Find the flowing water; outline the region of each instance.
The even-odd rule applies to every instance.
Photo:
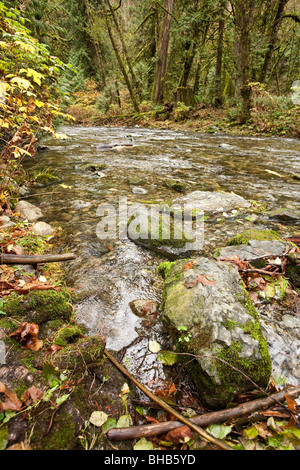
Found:
[[[184,184],[187,193],[195,190],[234,192],[248,200],[267,205],[268,212],[283,207],[292,210],[299,210],[300,197],[299,182],[293,175],[300,175],[300,141],[291,139],[256,137],[236,137],[217,134],[202,134],[191,132],[138,128],[66,127],[60,130],[68,135],[68,140],[51,143],[50,150],[37,156],[43,167],[60,178],[54,185],[35,189],[28,200],[42,209],[46,222],[59,224],[63,229],[60,250],[75,252],[77,259],[66,264],[67,280],[82,296],[76,308],[76,319],[88,328],[90,334],[106,334],[108,348],[118,350],[131,345],[131,358],[142,357],[144,377],[149,372],[149,380],[154,379],[151,364],[153,360],[151,353],[143,354],[150,336],[163,342],[165,337],[158,322],[147,322],[134,314],[128,303],[136,299],[151,299],[160,302],[162,294],[162,282],[157,273],[157,267],[164,259],[126,239],[114,238],[101,241],[97,235],[97,226],[100,220],[98,207],[107,204],[118,209],[121,197],[126,198],[128,205],[137,202],[148,205],[177,198],[181,195],[166,185],[167,180],[175,179]],[[225,240],[253,226],[253,222],[228,218],[206,225],[205,241],[209,250],[223,245]],[[266,219],[260,214],[256,227],[280,230],[283,235],[294,235],[299,228],[296,222],[285,226]],[[134,146],[114,149],[103,148],[103,144],[125,142],[127,134],[134,138]],[[84,166],[88,164],[94,165],[93,171]]]

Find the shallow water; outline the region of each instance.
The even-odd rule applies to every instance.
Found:
[[[138,128],[66,127],[60,130],[70,138],[66,141],[51,142],[50,150],[37,156],[37,162],[61,179],[53,185],[35,189],[27,200],[40,206],[45,216],[44,220],[50,223],[56,222],[64,229],[60,250],[76,252],[77,260],[66,264],[67,281],[81,293],[82,299],[76,309],[76,320],[86,325],[91,335],[99,333],[107,335],[107,347],[113,350],[119,350],[133,343],[131,358],[133,364],[139,352],[146,355],[142,362],[146,365],[149,358],[145,350],[145,338],[151,337],[163,342],[164,335],[154,322],[151,327],[131,311],[129,302],[136,299],[152,299],[161,301],[162,282],[157,275],[157,267],[163,259],[126,239],[99,240],[96,230],[100,219],[97,215],[97,208],[106,203],[118,208],[120,197],[126,197],[129,205],[135,201],[146,205],[177,198],[182,195],[166,186],[166,181],[171,178],[181,181],[186,186],[186,193],[198,190],[233,192],[249,200],[266,203],[269,211],[282,207],[300,210],[299,181],[292,178],[294,174],[300,175],[300,140],[276,138],[236,137],[217,134],[213,135],[188,132]],[[205,241],[209,250],[223,245],[225,240],[253,225],[251,221],[230,219],[206,224]],[[297,234],[298,226],[272,223],[261,215],[256,227],[278,229],[285,235]],[[134,147],[103,149],[100,145],[126,141],[126,134],[134,137]],[[81,168],[86,164],[102,164],[108,166],[97,173]]]

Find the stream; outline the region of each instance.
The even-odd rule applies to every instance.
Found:
[[[269,137],[239,137],[220,134],[202,134],[193,132],[138,128],[70,127],[66,126],[59,131],[68,135],[68,140],[51,142],[49,150],[37,155],[34,165],[38,164],[61,179],[51,185],[33,188],[27,200],[41,208],[44,214],[44,221],[61,227],[60,250],[76,253],[77,259],[65,264],[67,283],[80,293],[80,300],[76,307],[76,320],[86,326],[90,335],[103,334],[107,337],[107,348],[116,352],[126,347],[127,366],[129,370],[138,369],[137,378],[141,375],[146,383],[157,383],[164,375],[163,367],[158,364],[154,370],[152,366],[157,357],[148,348],[148,339],[153,339],[164,347],[170,346],[169,340],[159,321],[147,321],[133,313],[129,303],[137,299],[149,299],[161,304],[163,284],[157,272],[158,265],[166,259],[155,253],[147,250],[127,239],[116,237],[104,240],[97,237],[97,227],[100,220],[98,207],[107,204],[118,209],[120,198],[126,198],[128,205],[139,203],[147,206],[183,196],[166,185],[171,178],[185,185],[185,194],[195,191],[214,191],[233,192],[247,199],[267,206],[268,213],[283,207],[291,211],[298,211],[300,207],[299,180],[292,175],[300,175],[300,140]],[[205,224],[205,248],[207,252],[224,245],[229,238],[250,228],[265,228],[277,230],[284,236],[291,236],[300,232],[297,219],[285,223],[272,220],[262,212],[253,218],[238,219],[225,216],[219,220]],[[129,134],[134,138],[134,146],[108,149],[101,146],[109,143],[124,142]],[[26,164],[32,167],[32,161]]]

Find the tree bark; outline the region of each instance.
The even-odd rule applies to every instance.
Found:
[[[105,72],[104,67],[104,63],[99,42],[95,37],[93,33],[94,23],[91,10],[90,5],[88,0],[84,0],[87,16],[89,23],[91,31],[90,35],[92,39],[96,54],[101,78],[101,84],[102,88],[105,88],[106,82]]]
[[[233,8],[236,30],[236,37],[238,49],[237,60],[238,58],[238,70],[240,86],[240,90],[242,101],[242,108],[240,116],[240,122],[243,124],[249,121],[251,117],[251,87],[249,86],[250,72],[250,34],[253,24],[253,20],[256,4],[256,0],[236,0],[231,3]]]
[[[103,13],[107,28],[108,33],[113,49],[115,53],[118,64],[123,76],[130,95],[133,106],[135,111],[139,113],[139,107],[137,99],[132,85],[129,77],[127,73],[126,68],[120,53],[112,31],[111,25],[109,19],[104,0],[100,0],[100,4],[102,8]]]

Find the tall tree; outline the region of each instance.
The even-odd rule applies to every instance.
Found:
[[[275,14],[269,23],[267,39],[267,48],[265,53],[264,60],[261,70],[259,80],[261,82],[265,82],[266,78],[269,68],[274,50],[277,42],[279,30],[284,16],[285,8],[289,0],[277,0],[275,8]]]
[[[157,54],[155,71],[153,89],[153,100],[155,104],[161,104],[163,101],[163,84],[167,68],[167,63],[169,47],[170,35],[170,29],[172,20],[172,16],[174,7],[174,0],[165,0],[164,8],[158,40],[157,49]]]
[[[251,118],[251,86],[249,85],[250,73],[250,57],[251,33],[253,26],[253,22],[256,3],[256,0],[232,0],[231,4],[234,17],[236,32],[238,80],[242,102],[242,108],[240,118],[241,123],[246,123]]]
[[[225,17],[227,4],[227,0],[220,0],[219,5],[219,11],[218,30],[217,53],[216,65],[215,88],[215,98],[214,103],[217,107],[223,105],[222,82],[222,76],[223,54],[223,47],[225,24]]]

